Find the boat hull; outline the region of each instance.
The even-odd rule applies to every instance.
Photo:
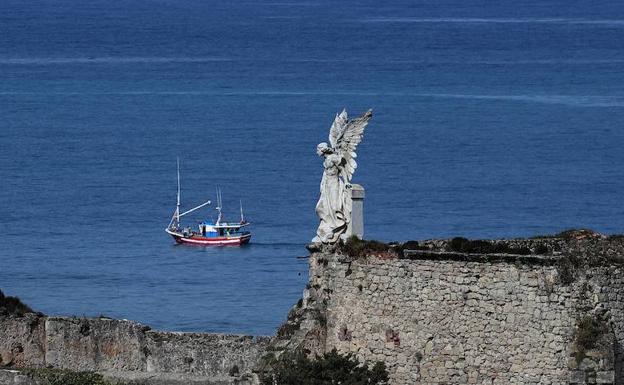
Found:
[[[221,237],[204,237],[196,235],[190,236],[185,236],[181,234],[167,231],[174,239],[176,243],[180,244],[203,245],[226,246],[238,246],[243,245],[249,243],[251,237],[251,233],[243,234],[239,236]]]

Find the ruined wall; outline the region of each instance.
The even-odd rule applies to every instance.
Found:
[[[147,343],[146,328],[139,324],[131,322],[106,319],[48,317],[45,322],[45,336],[47,343],[45,354],[45,364],[58,368],[65,368],[80,371],[110,370],[129,371],[146,371],[146,353],[143,348]]]
[[[615,383],[619,385],[624,384],[624,268],[620,266],[603,268],[598,271],[590,271],[589,274],[593,275],[588,281],[594,284],[591,287],[591,300],[597,304],[596,306],[604,309],[610,320],[613,331],[615,337],[613,342],[614,348]]]
[[[44,356],[45,348],[45,332],[44,328],[45,318],[32,313],[21,317],[11,316],[0,316],[0,366],[16,366],[21,367],[25,366],[40,367],[44,366],[45,362]]]
[[[323,314],[320,323],[326,325],[323,346],[325,352],[335,348],[342,352],[352,352],[366,362],[382,361],[386,363],[393,384],[513,384],[624,383],[622,346],[624,341],[624,271],[620,265],[595,267],[577,273],[572,282],[562,282],[557,262],[561,256],[514,256],[460,255],[456,253],[415,253],[408,260],[386,255],[354,259],[334,254],[315,252],[310,257],[310,283],[304,297],[306,308],[314,307]],[[606,327],[597,338],[596,346],[590,351],[582,351],[577,345],[578,324],[584,316],[605,320]]]
[[[217,384],[253,384],[252,370],[257,367],[267,352],[269,357],[295,348],[319,354],[335,348],[342,352],[351,352],[367,363],[382,361],[387,365],[392,384],[624,384],[624,239],[581,233],[580,238],[560,239],[463,242],[431,241],[415,245],[411,251],[397,249],[350,257],[344,250],[311,249],[310,279],[301,301],[293,307],[288,320],[275,338],[216,334],[159,332],[134,322],[117,320],[46,317],[35,315],[0,317],[0,363],[11,368],[50,366],[60,368],[106,372],[114,378],[140,378],[161,383],[189,383],[192,375],[194,383]],[[464,247],[477,248],[481,252],[465,251]],[[18,375],[5,372],[0,377]]]
[[[144,325],[124,320],[53,317],[37,317],[29,315],[25,317],[10,317],[0,319],[0,351],[4,365],[17,368],[46,366],[81,371],[94,371],[111,373],[121,378],[132,373],[151,373],[155,374],[176,373],[207,377],[227,383],[231,382],[251,373],[270,341],[269,337],[199,333],[181,333],[154,331]],[[18,349],[22,355],[15,354]]]
[[[346,276],[346,267],[338,263],[335,271],[333,295],[327,309],[327,344],[342,351],[353,351],[366,360],[386,362],[394,380],[400,384],[415,383],[427,384],[450,383],[485,383],[489,380],[502,384],[523,383],[538,383],[545,379],[562,384],[567,380],[567,341],[572,339],[571,332],[574,326],[573,309],[569,291],[556,289],[551,293],[542,285],[552,273],[551,269],[534,270],[506,264],[488,265],[481,263],[458,263],[451,261],[381,261],[373,259],[364,263],[351,263],[351,274]]]

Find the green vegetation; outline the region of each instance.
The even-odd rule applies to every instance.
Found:
[[[342,251],[352,258],[359,258],[364,257],[371,254],[377,254],[387,252],[390,250],[390,246],[387,244],[379,241],[373,240],[362,240],[354,235],[349,237],[345,243],[341,242],[340,244]]]
[[[313,309],[311,313],[311,315],[319,324],[324,329],[327,325],[327,319],[324,311],[322,311],[319,309]]]
[[[579,267],[582,265],[582,261],[578,257],[574,255],[568,255],[558,258],[556,266],[557,270],[559,279],[560,282],[565,285],[569,285],[575,281],[578,274]]]
[[[378,385],[387,384],[388,374],[384,364],[380,362],[376,363],[372,368],[360,363],[352,354],[341,355],[335,349],[330,352],[312,359],[307,358],[305,354],[299,353],[283,357],[271,363],[272,370],[262,376],[261,381],[262,385],[331,385],[335,384],[346,385]]]
[[[527,255],[532,253],[527,247],[515,248],[503,243],[494,243],[482,240],[471,240],[461,237],[456,237],[451,240],[448,246],[451,251],[466,253],[491,254],[497,253],[500,254],[514,254]]]
[[[535,239],[558,239],[556,238],[567,240],[576,238],[581,237],[594,235],[599,234],[594,231],[590,229],[578,229],[572,228],[560,232],[555,234],[543,234],[535,235],[530,238]]]
[[[284,339],[289,338],[293,335],[300,329],[300,323],[288,322],[287,320],[287,322],[280,326],[276,333],[278,338],[282,338]]]
[[[545,245],[544,244],[540,244],[535,247],[535,254],[540,255],[548,254],[550,252],[549,248]]]
[[[44,385],[114,385],[112,384],[123,385],[122,383],[113,383],[106,380],[100,374],[92,372],[78,372],[62,369],[41,368],[43,369],[28,369],[23,372],[33,378],[40,380]]]
[[[406,257],[404,252],[407,250],[421,250],[426,251],[431,250],[428,246],[424,245],[420,245],[419,241],[411,240],[395,246],[395,249],[398,253],[399,259],[405,259]]]
[[[235,365],[231,367],[229,371],[229,375],[235,377],[233,376],[238,376],[240,373],[239,367],[236,365]]]
[[[601,338],[602,335],[608,332],[608,325],[604,320],[600,319],[594,315],[584,315],[578,322],[575,337],[575,343],[577,351],[576,354],[576,360],[578,365],[586,356],[586,352],[597,347],[597,344]]]
[[[593,237],[583,238],[576,238],[569,240],[566,247],[564,247],[563,254],[557,261],[557,267],[560,282],[564,284],[570,284],[575,281],[580,274],[588,268],[624,264],[624,259],[623,255],[624,249],[624,238],[615,235],[604,238]]]
[[[554,236],[555,238],[570,239],[581,238],[583,237],[599,235],[600,234],[590,229],[569,229],[559,233]]]
[[[27,313],[35,313],[31,308],[22,302],[19,298],[10,296],[5,296],[1,289],[0,291],[0,316],[13,315],[22,316]]]
[[[404,243],[400,246],[402,251],[403,250],[428,250],[428,248],[426,247],[421,246],[418,241],[412,240]]]
[[[286,322],[280,326],[280,327],[277,331],[277,338],[283,340],[291,338],[301,327],[301,323],[307,311],[303,306],[303,299],[300,299],[294,307],[289,311]]]

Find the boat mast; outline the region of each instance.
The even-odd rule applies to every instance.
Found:
[[[221,192],[220,188],[217,188],[217,205],[216,210],[218,210],[218,217],[216,223],[216,225],[219,225],[222,218],[221,209],[222,211],[222,205]]]
[[[243,224],[245,222],[244,219],[242,203],[242,200],[239,200],[240,206],[240,212],[241,218],[240,223]]]
[[[179,228],[180,218],[180,177],[179,156],[177,159],[177,200],[176,209],[173,215],[169,224],[168,228],[173,229]]]
[[[177,157],[177,202],[175,215],[176,219],[176,227],[178,227],[180,222],[180,166],[179,157]]]
[[[176,209],[173,215],[170,223],[168,227],[170,229],[178,229],[180,222],[180,218],[205,206],[211,204],[211,201],[209,200],[201,204],[182,213],[180,211],[181,201],[180,197],[181,195],[180,172],[180,167],[179,156],[177,159],[177,198]]]

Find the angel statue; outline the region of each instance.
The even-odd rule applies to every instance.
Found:
[[[369,110],[360,117],[348,120],[346,109],[335,117],[335,119],[330,129],[329,138],[329,145],[324,142],[317,145],[317,155],[324,157],[323,165],[324,171],[320,186],[320,197],[316,207],[316,212],[320,219],[317,235],[311,242],[318,243],[333,244],[339,241],[345,234],[351,221],[351,178],[357,166],[355,159],[357,155],[355,151],[357,146],[362,140],[364,129],[372,116],[372,110]]]

